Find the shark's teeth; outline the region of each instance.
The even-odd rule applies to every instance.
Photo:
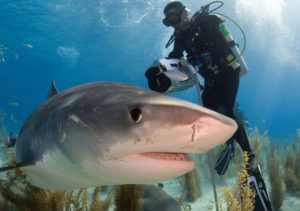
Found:
[[[153,158],[159,159],[170,160],[186,161],[190,161],[193,160],[186,155],[187,154],[177,153],[171,153],[155,152],[149,152],[145,153],[141,153],[141,155]]]

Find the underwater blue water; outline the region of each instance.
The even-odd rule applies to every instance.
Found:
[[[50,81],[54,79],[59,89],[63,90],[72,86],[91,81],[111,81],[124,82],[141,86],[147,87],[147,83],[144,73],[154,60],[166,56],[171,48],[165,50],[164,46],[172,32],[170,28],[164,27],[161,21],[163,8],[168,1],[164,0],[59,0],[46,1],[30,0],[0,0],[0,48],[4,53],[3,57],[4,61],[0,62],[0,111],[7,131],[17,132],[22,123],[30,114],[35,109],[45,101]],[[296,129],[300,127],[300,96],[299,92],[300,74],[300,63],[299,59],[300,49],[300,31],[299,14],[297,10],[300,5],[299,1],[293,0],[266,0],[262,2],[258,0],[249,1],[243,0],[226,0],[224,6],[218,11],[231,17],[241,25],[247,37],[247,46],[244,56],[250,69],[249,73],[242,78],[238,95],[238,101],[242,110],[247,117],[251,127],[258,127],[260,131],[268,130],[270,136],[278,140],[288,141],[296,136]],[[197,103],[197,96],[194,88],[174,95]],[[194,12],[204,4],[211,1],[185,0],[184,3]],[[243,45],[241,33],[234,24],[227,20],[235,38]]]

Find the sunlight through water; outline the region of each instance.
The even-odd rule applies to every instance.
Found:
[[[298,40],[300,31],[299,24],[295,20],[299,19],[299,17],[292,22],[291,23],[289,17],[296,5],[300,6],[298,2],[290,0],[291,1],[279,0],[263,0],[265,1],[254,0],[250,1],[246,0],[238,0],[235,4],[236,13],[239,18],[247,22],[251,23],[253,34],[251,34],[251,39],[253,39],[260,51],[268,52],[270,61],[275,61],[281,65],[290,66],[297,70],[300,66],[299,55],[299,44]]]

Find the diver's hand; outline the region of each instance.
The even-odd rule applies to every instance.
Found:
[[[179,63],[179,65],[181,65],[183,67],[187,67],[185,68],[189,67],[190,64],[189,63],[187,59],[183,58],[182,57]]]

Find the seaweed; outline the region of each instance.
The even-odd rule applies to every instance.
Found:
[[[51,210],[59,210],[59,208],[63,202],[62,200],[55,198],[62,194],[55,194],[59,192],[54,192],[50,191],[48,192],[30,185],[26,179],[25,175],[19,170],[14,171],[16,172],[9,172],[7,175],[7,179],[2,181],[0,184],[1,189],[0,190],[2,195],[4,199],[10,203],[18,210],[50,210],[50,207],[54,209]]]
[[[278,153],[275,149],[275,148],[274,144],[273,144],[268,154],[268,167],[269,179],[271,186],[270,196],[272,205],[274,211],[279,211],[283,203],[284,196],[283,181],[282,174],[281,176],[280,169],[280,163],[278,157]]]
[[[219,181],[223,183],[226,180],[230,178],[234,178],[239,171],[241,167],[242,163],[242,159],[241,159],[243,152],[241,148],[239,147],[237,143],[236,142],[234,156],[230,162],[230,163],[227,170],[225,175],[218,175],[218,177]]]
[[[284,172],[285,172],[284,176],[284,180],[287,192],[288,192],[295,196],[300,198],[300,164],[299,166],[300,160],[300,143],[295,141],[291,143],[289,147],[287,147],[286,152],[286,156],[284,166]]]
[[[247,133],[250,145],[252,150],[255,155],[257,160],[261,167],[265,167],[264,162],[267,150],[263,151],[266,149],[270,142],[268,135],[268,131],[265,131],[265,132],[261,134],[258,129],[259,128],[254,128],[252,129],[247,131]],[[235,154],[232,160],[231,161],[226,173],[226,177],[222,176],[224,175],[218,176],[219,183],[229,178],[235,177],[236,173],[239,172],[242,161],[241,157],[243,156],[243,152],[241,148],[241,146],[240,148],[237,142],[235,145]],[[217,159],[217,154],[214,155],[215,159]]]
[[[0,153],[1,153],[1,156],[3,152],[4,154],[6,150],[4,147],[4,146],[6,142],[7,133],[4,127],[4,113],[1,113],[0,111],[0,144],[2,145]]]
[[[97,210],[104,211],[108,210],[110,203],[111,205],[112,194],[109,193],[106,199],[102,202],[99,196],[100,188],[98,187],[95,188],[91,200],[88,199],[88,189],[83,189],[67,191],[63,190],[47,190],[41,189],[31,185],[26,179],[26,176],[22,172],[22,171],[17,168],[15,170],[7,173],[7,177],[0,182],[0,192],[4,200],[0,205],[0,210],[20,210],[24,211],[28,210],[32,211],[36,210],[55,211],[70,210],[85,211],[89,210],[92,211]]]
[[[263,169],[264,165],[264,161],[263,157],[265,154],[262,149],[266,149],[270,142],[268,135],[268,131],[265,131],[262,135],[259,131],[258,128],[254,128],[250,133],[249,131],[249,140],[252,150],[255,155],[258,162]]]
[[[201,193],[201,188],[199,180],[199,175],[196,167],[192,171],[184,175],[184,190],[186,190],[185,196],[185,200],[188,202],[192,202],[196,201],[200,196],[201,198],[202,191]]]
[[[142,196],[143,192],[143,186],[141,185],[119,185],[121,186],[116,186],[115,199],[115,207],[116,205],[115,211],[125,211],[123,210],[130,211],[141,211],[142,209],[142,207],[140,203],[139,204],[139,200]]]
[[[196,155],[188,155],[191,157],[196,161],[196,166],[192,171],[180,177],[178,177],[178,183],[179,181],[181,195],[178,197],[176,199],[180,205],[184,210],[188,210],[190,205],[187,203],[194,202],[199,198],[201,197],[202,193],[200,181],[200,171],[197,167],[203,165],[198,163],[204,161],[204,160],[199,161],[201,157]]]
[[[99,186],[95,188],[93,193],[92,196],[92,202],[90,207],[90,211],[95,211],[100,210],[101,206],[100,197],[100,190],[101,190]]]
[[[247,172],[247,168],[249,157],[249,156],[246,151],[243,154],[243,162],[241,166],[241,170],[238,172],[237,177],[237,183],[235,187],[231,188],[222,188],[221,190],[224,194],[224,196],[225,202],[227,206],[227,210],[232,211],[250,211],[254,210],[254,206],[255,194],[254,190],[250,187],[250,183],[249,176]],[[225,210],[222,207],[221,210]]]
[[[74,209],[80,211],[87,210],[88,203],[87,200],[87,193],[86,189],[80,188],[78,192],[76,193],[74,197],[71,198],[71,204],[73,204]]]
[[[103,188],[99,186],[97,187],[95,187],[92,196],[92,201],[90,205],[89,211],[97,211],[101,210],[104,211],[109,210],[110,205],[113,197],[114,195],[114,191],[108,191],[107,194],[106,199],[103,201],[100,200],[100,193]]]
[[[297,128],[296,131],[297,137],[300,141],[300,128]]]

